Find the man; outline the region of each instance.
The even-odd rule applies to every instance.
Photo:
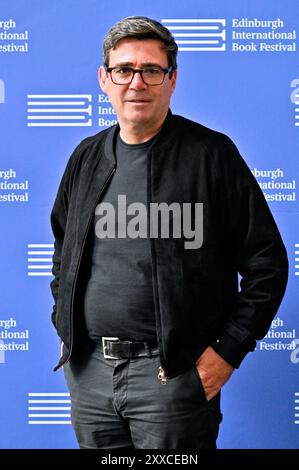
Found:
[[[221,421],[220,390],[246,355],[266,333],[283,297],[288,272],[286,252],[275,223],[257,183],[229,138],[182,117],[172,115],[169,105],[177,80],[177,46],[170,32],[158,22],[144,17],[128,17],[112,27],[104,39],[104,64],[99,71],[100,86],[109,97],[118,117],[118,124],[82,141],[70,159],[61,182],[51,216],[55,242],[52,289],[55,302],[52,320],[62,341],[62,355],[56,369],[63,365],[72,401],[72,422],[81,448],[187,448],[198,449],[215,448],[219,425]],[[238,271],[242,278],[238,293]]]

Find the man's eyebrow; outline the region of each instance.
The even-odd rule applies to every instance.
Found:
[[[142,67],[157,67],[164,68],[164,67],[157,63],[149,62],[144,62],[146,63],[142,63]]]
[[[124,62],[119,62],[113,65],[113,67],[134,67],[134,64],[131,62],[126,61]],[[150,62],[145,62],[141,64],[141,68],[148,67],[156,67],[165,68],[160,65],[161,64]]]
[[[118,67],[127,66],[131,66],[129,67],[133,66],[133,63],[131,62],[118,62],[112,66],[114,67]]]

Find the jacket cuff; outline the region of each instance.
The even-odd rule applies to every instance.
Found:
[[[238,368],[248,352],[254,350],[256,345],[256,340],[246,341],[240,344],[237,340],[227,333],[225,333],[210,345],[221,357],[235,368]]]

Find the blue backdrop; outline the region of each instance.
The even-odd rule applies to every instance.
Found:
[[[295,0],[274,1],[268,0],[237,1],[231,0],[170,0],[145,2],[124,0],[53,0],[49,2],[0,0],[0,160],[1,274],[0,347],[1,419],[0,448],[77,448],[70,420],[70,404],[62,372],[51,372],[59,355],[59,343],[50,321],[52,302],[49,288],[53,242],[49,221],[49,215],[61,176],[70,154],[80,140],[114,123],[116,116],[97,83],[97,69],[102,62],[101,46],[104,35],[111,25],[125,16],[143,15],[155,18],[170,28],[179,43],[179,78],[171,110],[228,134],[235,142],[261,186],[279,227],[288,250],[290,262],[290,279],[286,295],[269,333],[258,345],[255,353],[250,353],[223,390],[223,422],[218,443],[219,448],[299,448],[299,339],[298,297],[299,265],[299,237],[297,192],[299,136],[299,82],[298,61],[299,3]]]

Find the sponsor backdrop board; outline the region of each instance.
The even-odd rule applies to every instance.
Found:
[[[77,448],[70,420],[70,403],[62,371],[52,372],[59,355],[59,343],[50,321],[52,302],[50,291],[53,239],[50,228],[49,215],[63,170],[72,151],[80,140],[115,123],[116,116],[108,100],[98,87],[97,70],[101,62],[101,43],[108,28],[121,18],[131,15],[146,15],[162,21],[174,34],[179,44],[179,78],[171,110],[228,134],[235,142],[261,186],[286,243],[290,262],[290,278],[285,298],[266,338],[258,343],[255,353],[250,353],[223,390],[223,422],[218,442],[219,448],[299,448],[299,324],[298,309],[299,265],[299,238],[297,182],[299,175],[299,3],[295,0],[274,1],[267,0],[237,1],[203,0],[141,2],[136,0],[68,0],[51,2],[2,0],[0,11],[0,201],[1,232],[0,377],[1,389],[0,412],[0,448]]]

